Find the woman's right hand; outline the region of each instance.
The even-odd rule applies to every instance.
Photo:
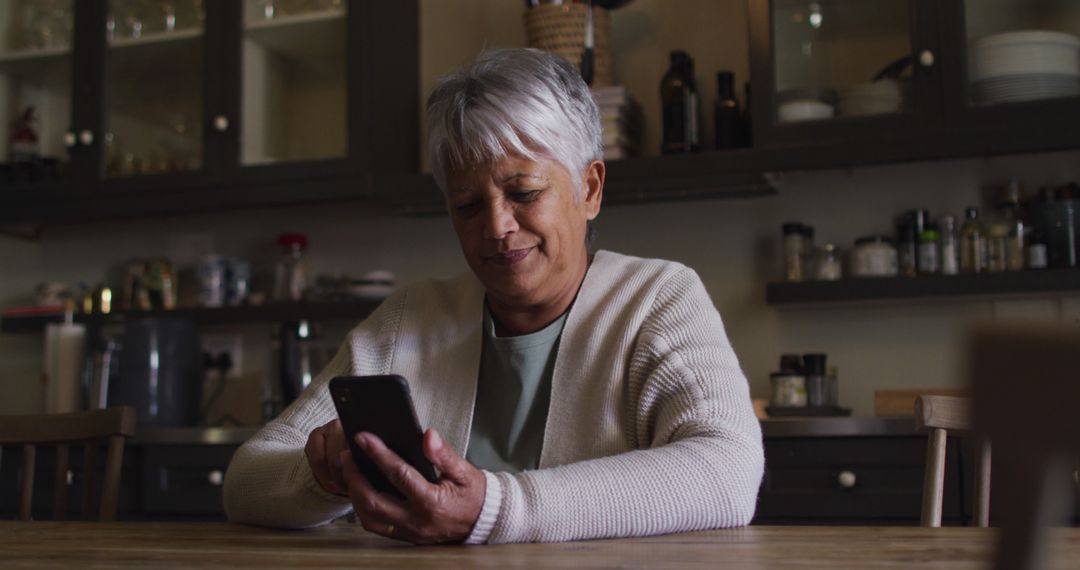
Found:
[[[304,450],[312,472],[316,480],[323,489],[332,494],[347,496],[346,486],[343,482],[343,475],[341,459],[341,452],[348,448],[343,429],[340,420],[334,420],[312,431]]]

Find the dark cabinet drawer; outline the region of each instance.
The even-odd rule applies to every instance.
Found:
[[[765,440],[766,472],[761,488],[755,523],[906,524],[918,524],[920,515],[927,438],[919,436],[893,437],[778,438]],[[962,496],[959,445],[950,445],[947,457],[944,517],[951,522],[961,522],[964,511]]]
[[[237,446],[170,445],[143,447],[143,509],[146,515],[191,515],[209,518],[224,518],[222,503],[222,485],[226,468]]]

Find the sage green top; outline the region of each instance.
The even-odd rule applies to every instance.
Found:
[[[484,331],[477,394],[466,458],[478,468],[493,472],[517,472],[536,469],[539,462],[550,399],[553,373],[558,343],[568,312],[540,331],[520,336],[500,337],[496,335],[493,318],[484,306]]]

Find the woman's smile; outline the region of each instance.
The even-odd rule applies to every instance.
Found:
[[[485,261],[501,266],[513,266],[523,261],[534,251],[535,247],[517,249],[500,252],[490,256],[485,256]]]

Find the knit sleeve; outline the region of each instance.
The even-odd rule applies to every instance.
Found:
[[[613,537],[629,537],[747,525],[753,517],[764,464],[760,426],[753,412],[748,385],[725,333],[720,317],[695,272],[684,268],[674,273],[661,287],[634,346],[629,370],[627,404],[634,431],[625,435],[638,448],[622,454],[518,474],[497,473],[500,495],[496,519],[488,543],[547,542]]]
[[[230,463],[224,483],[224,507],[229,521],[273,527],[304,528],[324,524],[351,511],[352,507],[348,498],[327,493],[315,480],[304,453],[304,448],[312,431],[337,417],[327,389],[329,380],[340,375],[385,373],[385,369],[392,360],[394,334],[402,311],[403,299],[399,296],[388,299],[366,320],[350,332],[342,348],[299,398],[237,450]]]

